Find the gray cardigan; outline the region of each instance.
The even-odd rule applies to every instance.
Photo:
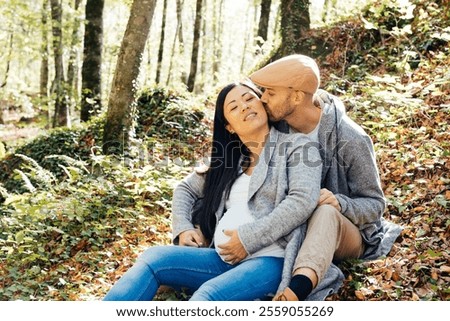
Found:
[[[253,253],[264,247],[276,242],[286,249],[282,283],[280,289],[286,287],[290,280],[293,265],[306,230],[306,222],[317,205],[320,192],[320,181],[322,169],[322,163],[316,146],[312,145],[308,137],[302,134],[284,134],[272,128],[258,163],[252,174],[250,182],[248,200],[249,209],[255,218],[254,222],[243,225],[238,228],[238,234],[243,245],[249,254]],[[194,228],[191,219],[191,212],[195,202],[203,196],[203,190],[205,175],[194,171],[177,185],[174,191],[172,207],[173,220],[173,238],[176,245],[180,233]],[[223,197],[216,215],[217,223],[224,213],[225,198]]]

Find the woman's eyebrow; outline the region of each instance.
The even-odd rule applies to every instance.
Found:
[[[230,102],[225,105],[227,106],[231,104],[231,103],[235,103],[236,101],[237,100],[234,100],[230,101]]]
[[[243,97],[248,94],[251,95],[251,92],[249,91],[245,92],[240,96]],[[227,106],[232,103],[235,103],[236,101],[237,100],[233,100],[226,104],[226,106]]]

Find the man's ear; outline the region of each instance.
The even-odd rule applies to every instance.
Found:
[[[293,97],[295,102],[298,103],[302,102],[305,98],[305,94],[306,95],[303,91],[297,90],[295,92],[294,90]]]

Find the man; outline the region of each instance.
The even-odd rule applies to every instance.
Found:
[[[300,132],[309,136],[312,141],[319,145],[323,164],[320,200],[316,209],[308,221],[308,229],[293,269],[293,276],[288,287],[274,297],[274,300],[288,301],[305,300],[322,279],[333,260],[341,260],[349,258],[374,258],[388,253],[394,241],[401,231],[400,227],[381,219],[385,208],[385,201],[379,178],[372,141],[362,128],[349,118],[341,101],[336,97],[321,91],[320,99],[316,99],[320,81],[319,68],[314,60],[304,55],[291,55],[273,62],[252,74],[250,79],[265,90],[261,99],[265,105],[270,119],[274,121],[282,121],[279,126],[291,132]]]

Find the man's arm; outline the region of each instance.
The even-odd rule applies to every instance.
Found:
[[[385,202],[384,195],[382,190],[372,142],[368,136],[363,136],[363,139],[353,141],[344,148],[346,162],[349,167],[347,170],[347,179],[349,195],[339,194],[334,194],[341,208],[341,212],[357,226],[378,221],[381,217],[385,208]]]

